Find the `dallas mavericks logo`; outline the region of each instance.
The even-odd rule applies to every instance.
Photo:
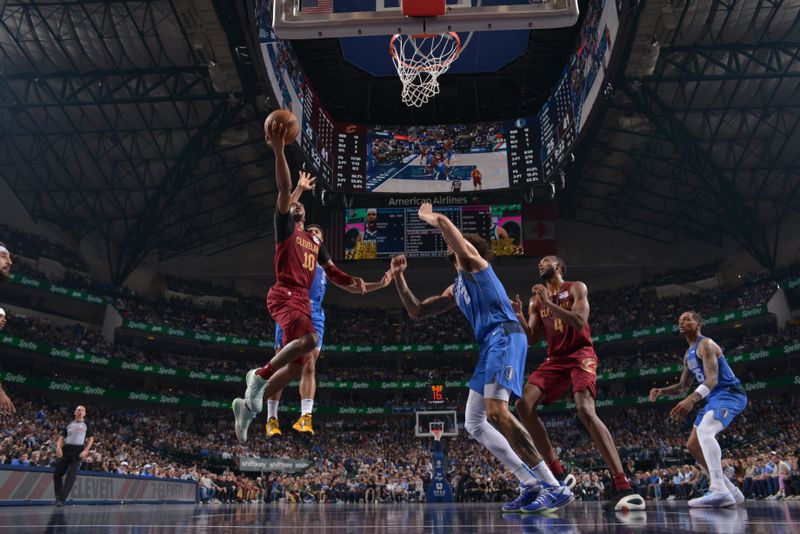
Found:
[[[510,381],[513,379],[514,375],[514,369],[510,366],[505,368],[503,373],[506,380]]]
[[[727,408],[723,408],[721,411],[721,415],[723,419],[725,419],[727,418],[729,414],[729,410]]]

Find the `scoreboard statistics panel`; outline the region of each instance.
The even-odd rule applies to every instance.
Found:
[[[447,246],[439,230],[420,220],[416,208],[354,208],[346,211],[345,230],[345,259],[367,259],[388,258],[401,253],[411,257],[434,257],[446,255]],[[453,207],[437,207],[435,211],[445,214],[463,233],[476,233],[490,240],[495,256],[523,255],[521,204],[509,205],[476,205]]]
[[[301,139],[301,147],[311,161],[312,173],[334,189],[346,191],[364,191],[366,180],[366,126],[334,121],[321,105],[317,96],[307,79],[302,88],[303,116],[303,125]]]

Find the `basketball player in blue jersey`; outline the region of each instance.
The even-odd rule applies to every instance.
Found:
[[[663,388],[655,388],[650,391],[649,398],[652,403],[660,396],[686,393],[695,379],[700,384],[692,393],[676,405],[670,413],[670,418],[681,419],[688,415],[696,403],[704,399],[706,403],[695,418],[693,430],[687,443],[687,447],[698,463],[708,471],[711,481],[709,491],[706,495],[689,501],[689,506],[695,508],[728,507],[743,503],[745,498],[741,492],[723,473],[721,461],[721,449],[716,437],[719,432],[728,427],[734,418],[743,411],[747,403],[747,395],[741,383],[731,370],[720,347],[711,339],[701,335],[702,317],[694,311],[686,311],[679,318],[679,330],[689,345],[684,361],[684,367],[679,383]]]
[[[520,480],[521,492],[516,500],[503,506],[505,512],[537,513],[557,509],[573,501],[574,497],[568,488],[559,483],[536,450],[529,434],[509,410],[508,404],[511,394],[521,396],[527,348],[527,338],[512,309],[506,291],[490,266],[491,246],[485,239],[475,234],[462,234],[446,216],[433,212],[431,203],[424,203],[419,210],[420,220],[440,229],[448,248],[448,258],[456,269],[456,281],[441,294],[419,301],[410,290],[403,276],[408,262],[403,255],[392,259],[391,266],[399,296],[412,319],[428,318],[458,307],[471,323],[480,349],[478,365],[468,385],[470,389],[465,415],[465,429],[492,453]]]

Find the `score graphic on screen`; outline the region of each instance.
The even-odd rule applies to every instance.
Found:
[[[419,220],[417,208],[359,208],[347,210],[345,216],[345,259],[366,259],[389,258],[395,255],[404,254],[410,257],[442,257],[446,255],[447,246],[439,230]],[[459,207],[437,207],[436,211],[445,214],[462,232],[478,234],[490,240],[494,256],[523,256],[521,204],[504,205],[475,205]]]
[[[445,399],[444,392],[444,384],[433,384],[430,386],[431,394],[429,404],[444,404]]]
[[[516,186],[540,182],[542,177],[541,161],[539,157],[539,148],[541,144],[541,133],[538,127],[538,117],[522,117],[511,121],[507,121],[505,125],[508,141],[507,155],[508,159],[510,186]]]

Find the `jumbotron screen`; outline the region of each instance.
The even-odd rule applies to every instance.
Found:
[[[433,257],[446,255],[447,246],[439,230],[418,219],[417,208],[356,208],[345,211],[345,259],[380,259],[402,254],[412,257]],[[476,233],[490,240],[495,256],[523,256],[521,204],[504,205],[475,205],[452,207],[437,207],[435,211],[445,214],[463,233]]]

